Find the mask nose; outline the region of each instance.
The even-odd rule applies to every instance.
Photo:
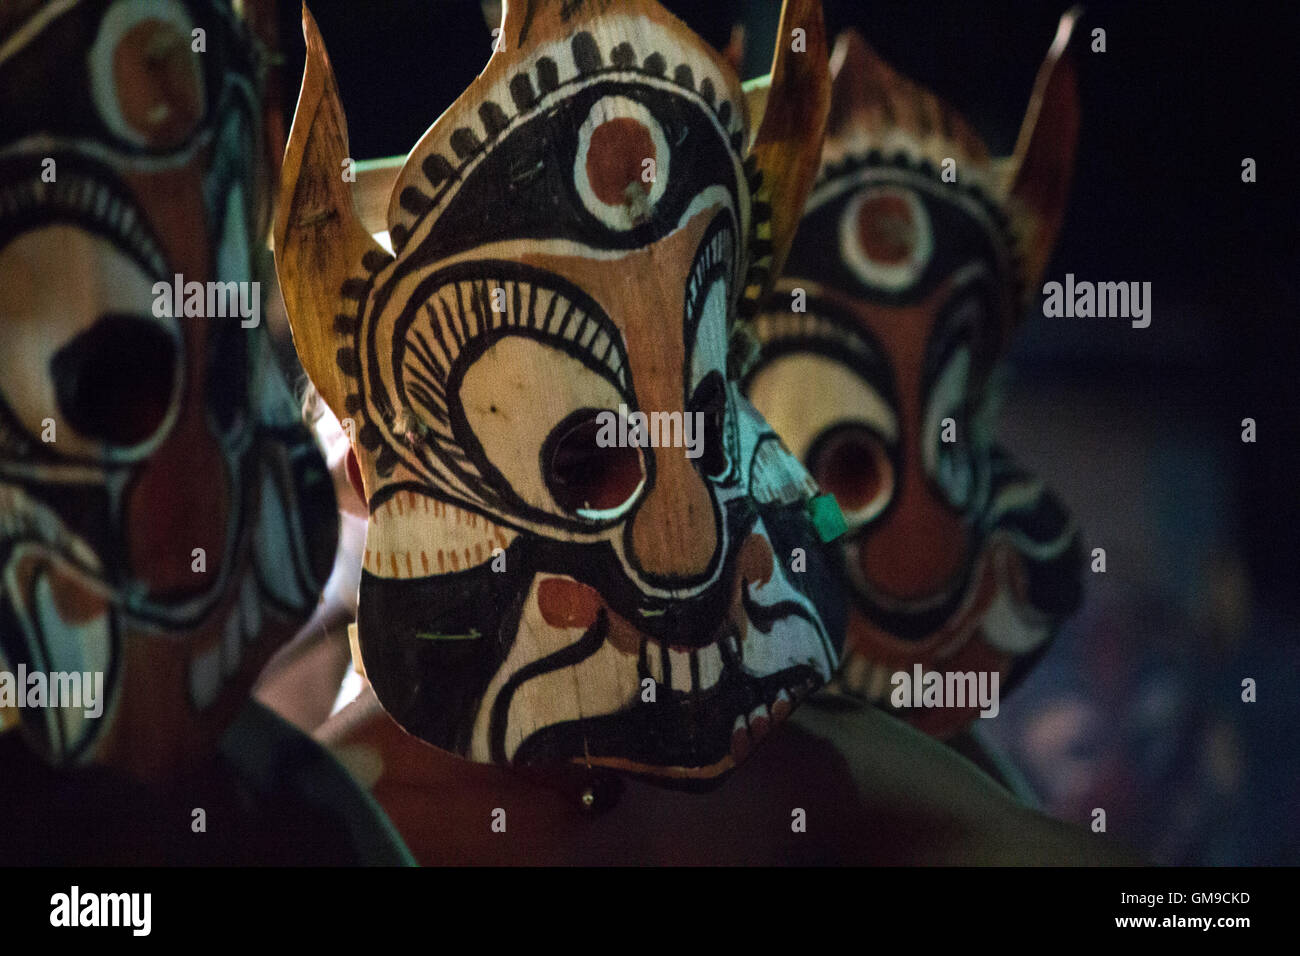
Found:
[[[648,581],[675,586],[694,584],[705,578],[713,567],[719,544],[717,503],[705,480],[682,448],[662,447],[648,450],[652,455],[655,467],[654,483],[634,515],[628,534],[628,555],[633,565]]]
[[[227,465],[217,443],[202,420],[202,409],[192,402],[164,443],[141,466],[129,495],[126,520],[130,566],[134,575],[155,599],[182,599],[205,593],[219,575],[225,550],[226,523],[231,505]],[[206,571],[194,571],[193,550],[203,548]]]
[[[966,566],[970,544],[968,531],[961,515],[950,508],[929,485],[920,464],[919,453],[908,449],[903,475],[892,507],[878,526],[871,530],[858,555],[861,573],[872,588],[889,597],[904,601],[916,601],[941,594],[954,585]]]

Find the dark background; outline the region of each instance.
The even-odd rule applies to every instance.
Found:
[[[1052,814],[1087,824],[1095,807],[1107,809],[1108,830],[1161,863],[1300,863],[1300,591],[1297,572],[1300,490],[1294,377],[1300,351],[1295,123],[1300,8],[1292,3],[1112,2],[1090,2],[1079,30],[1106,29],[1106,53],[1080,46],[1082,131],[1071,204],[1055,257],[1043,280],[1151,281],[1152,326],[1133,330],[1127,320],[1029,317],[1007,363],[1000,436],[1020,458],[1047,478],[1077,516],[1087,548],[1106,548],[1107,573],[1089,575],[1086,605],[987,730],[1011,752]],[[312,4],[336,70],[356,159],[403,154],[480,71],[490,53],[490,33],[478,0],[380,0],[363,4],[317,0]],[[1037,70],[1066,7],[1041,0],[828,2],[828,29],[854,25],[893,67],[950,101],[998,156],[1011,151]],[[779,5],[775,0],[703,0],[666,4],[717,47],[725,46],[734,21],[747,25],[745,77],[766,72]],[[303,61],[297,3],[282,5],[286,117],[291,114]],[[1240,701],[1245,676],[1258,682],[1258,703]],[[1257,183],[1240,181],[1244,157],[1257,160]],[[1257,421],[1257,443],[1240,441],[1245,416]]]

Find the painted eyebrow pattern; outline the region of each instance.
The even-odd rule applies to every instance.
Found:
[[[447,393],[454,377],[495,341],[506,335],[521,335],[554,345],[610,379],[624,393],[630,393],[629,375],[620,332],[592,298],[558,275],[508,262],[487,261],[461,264],[432,278],[432,289],[412,315],[401,339],[401,366],[406,391],[432,426],[451,440]]]
[[[810,294],[805,312],[779,311],[765,311],[750,321],[762,348],[762,357],[746,375],[747,379],[764,364],[781,355],[798,351],[812,351],[819,352],[850,367],[879,390],[884,398],[892,404],[897,404],[894,375],[883,348],[873,335],[850,318],[840,314],[833,304]]]

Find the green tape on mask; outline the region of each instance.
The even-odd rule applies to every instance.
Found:
[[[829,543],[847,532],[847,524],[833,494],[822,494],[811,499],[807,505],[808,514],[822,542]]]

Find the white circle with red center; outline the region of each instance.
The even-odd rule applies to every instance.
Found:
[[[137,147],[169,150],[182,145],[200,124],[206,111],[204,76],[199,56],[192,48],[193,23],[187,10],[178,0],[120,0],[106,11],[88,56],[93,99],[100,116],[113,133]]]
[[[575,186],[587,210],[611,230],[628,231],[647,218],[663,194],[670,174],[669,149],[661,125],[642,104],[622,96],[609,96],[596,101],[579,131],[574,173]]]
[[[861,281],[870,286],[897,292],[912,285],[920,278],[933,253],[933,239],[929,217],[919,197],[911,190],[890,186],[877,186],[862,190],[847,205],[840,221],[840,244],[842,257]]]

